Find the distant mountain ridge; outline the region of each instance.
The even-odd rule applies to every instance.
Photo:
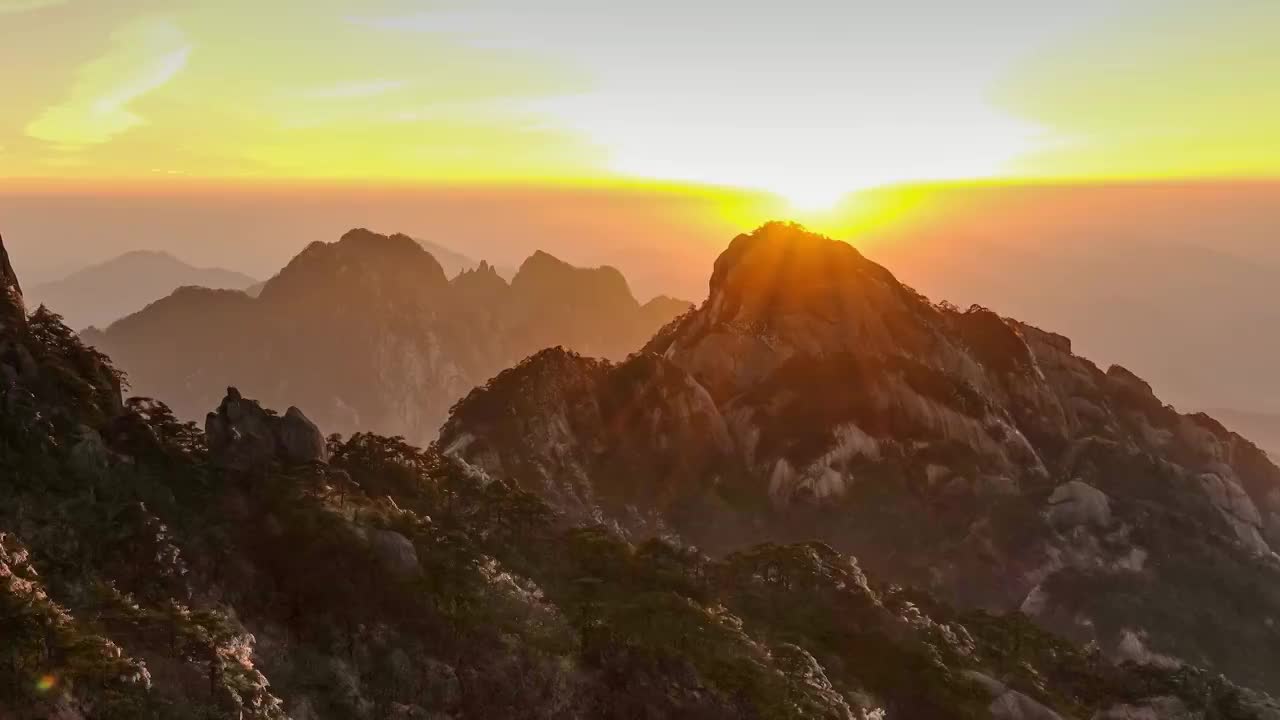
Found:
[[[184,288],[103,330],[85,334],[85,340],[111,354],[128,375],[134,393],[164,398],[182,417],[199,417],[218,400],[227,385],[236,384],[274,406],[305,406],[321,426],[343,434],[363,429],[404,436],[424,445],[433,440],[451,405],[467,391],[527,355],[548,346],[563,345],[590,354],[619,359],[639,349],[656,330],[691,305],[663,297],[642,305],[633,298],[624,278],[615,268],[577,268],[541,252],[528,259],[509,284],[485,261],[450,280],[444,267],[420,242],[404,234],[383,235],[358,228],[333,243],[313,242],[261,287],[256,298],[239,292]]]
[[[516,271],[507,267],[498,268],[483,260],[478,260],[466,254],[436,242],[420,238],[415,238],[441,265],[447,276],[451,279],[455,278],[463,272],[475,270],[482,265],[493,268],[495,272],[504,278],[511,278]]]
[[[1104,371],[1073,353],[1070,340],[976,306],[967,311],[928,301],[850,246],[787,224],[773,223],[735,239],[715,262],[706,301],[659,332],[641,353],[615,365],[557,349],[543,351],[469,394],[452,412],[439,446],[482,476],[516,482],[578,518],[601,518],[635,538],[677,535],[702,547],[727,550],[751,543],[818,538],[860,558],[869,571],[894,583],[925,588],[963,606],[1024,613],[1045,626],[1117,658],[1148,665],[1204,664],[1250,686],[1280,692],[1280,629],[1271,621],[1280,611],[1280,469],[1255,445],[1205,414],[1182,415],[1160,401],[1144,381],[1118,365]]]
[[[132,313],[184,286],[242,290],[258,282],[252,277],[227,269],[195,267],[166,252],[149,250],[138,250],[125,253],[109,260],[77,271],[60,280],[39,284],[27,289],[28,301],[35,305],[43,304],[55,309],[71,327],[80,328],[105,325]]]

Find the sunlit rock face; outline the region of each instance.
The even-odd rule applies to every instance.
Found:
[[[559,345],[619,360],[638,349],[652,333],[689,306],[675,301],[640,306],[617,270],[576,268],[541,252],[528,259],[510,285],[486,262],[449,280],[439,262],[413,238],[356,229],[332,243],[313,242],[263,286],[256,298],[237,291],[184,288],[101,331],[85,332],[84,339],[106,351],[128,374],[135,394],[162,398],[183,418],[198,418],[219,402],[223,388],[235,384],[272,407],[301,406],[327,431],[346,435],[363,430],[404,437],[423,446],[434,441],[451,405],[474,387],[543,347]]]
[[[868,568],[895,581],[929,588],[963,604],[1001,610],[1023,609],[1047,626],[1117,654],[1126,633],[1141,633],[1151,653],[1209,664],[1243,681],[1276,689],[1280,682],[1259,667],[1280,667],[1280,564],[1269,543],[1280,531],[1280,472],[1257,447],[1203,415],[1182,415],[1162,403],[1139,377],[1122,367],[1103,370],[1074,353],[1069,339],[977,307],[964,311],[923,298],[848,245],[776,222],[734,239],[715,264],[705,302],[658,332],[637,359],[618,367],[568,358],[515,372],[462,400],[442,434],[442,447],[486,475],[507,477],[635,532],[673,533],[714,551],[768,539],[820,538],[857,555]],[[680,392],[632,393],[620,413],[604,413],[615,376],[637,386],[667,387],[659,378],[680,377]],[[670,422],[687,405],[692,423]],[[1223,618],[1211,629],[1193,617]]]

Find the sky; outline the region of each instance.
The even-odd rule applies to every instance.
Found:
[[[334,241],[352,226],[412,234],[510,269],[538,248],[579,265],[615,264],[642,301],[660,293],[701,300],[711,264],[730,238],[769,219],[795,219],[854,244],[931,298],[983,304],[1070,335],[1095,361],[1123,361],[1185,406],[1280,410],[1272,385],[1280,344],[1261,328],[1277,327],[1269,295],[1280,266],[1280,0],[953,0],[733,2],[702,0],[0,0],[0,231],[26,286],[130,250],[164,249],[189,262],[268,277],[311,241]],[[1218,351],[1239,338],[1252,343],[1238,352]]]
[[[824,210],[853,190],[914,181],[1263,177],[1280,173],[1280,4],[1271,0],[1132,0],[923,2],[596,1],[224,0],[0,0],[0,61],[5,69],[5,101],[0,107],[0,183],[21,189],[215,183],[245,186],[315,181],[412,185],[704,185],[775,193],[799,213]]]

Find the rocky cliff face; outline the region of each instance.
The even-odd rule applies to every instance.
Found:
[[[237,388],[228,388],[226,396],[216,410],[206,415],[205,432],[212,459],[220,466],[239,471],[265,470],[277,463],[287,466],[294,466],[326,462],[328,455],[324,434],[296,407],[290,406],[283,417],[270,413],[254,400],[243,398]]]
[[[716,263],[705,303],[655,335],[644,355],[620,366],[603,366],[572,357],[476,391],[460,404],[442,434],[441,447],[485,474],[540,489],[572,476],[575,502],[594,497],[596,509],[642,532],[672,532],[711,548],[729,548],[763,539],[820,538],[860,557],[865,566],[896,582],[928,588],[964,605],[1025,613],[1081,642],[1097,642],[1106,652],[1143,661],[1205,663],[1247,683],[1280,691],[1273,669],[1280,666],[1280,557],[1280,471],[1252,444],[1204,415],[1182,415],[1158,401],[1147,384],[1124,368],[1100,369],[1072,352],[1069,340],[979,308],[966,311],[931,303],[850,247],[790,225],[772,224],[735,239]],[[631,396],[612,414],[599,409],[613,384],[664,389]],[[503,406],[517,397],[532,406],[511,417],[476,410]],[[611,428],[626,429],[624,444],[601,439]],[[678,392],[660,379],[678,377]]]
[[[424,444],[434,439],[449,407],[469,389],[545,346],[559,344],[617,359],[638,349],[655,330],[682,310],[678,302],[663,302],[641,309],[616,270],[575,268],[542,253],[532,257],[510,285],[485,263],[448,281],[440,264],[411,237],[353,230],[334,243],[313,243],[263,286],[256,298],[238,292],[185,288],[102,331],[85,332],[85,341],[110,353],[128,374],[135,394],[164,398],[181,417],[198,418],[219,401],[223,388],[237,384],[272,406],[305,406],[321,426],[344,435],[363,430],[403,436]]]
[[[8,252],[4,250],[2,237],[0,239],[0,332],[9,327],[25,323],[25,307],[20,285],[9,259]]]

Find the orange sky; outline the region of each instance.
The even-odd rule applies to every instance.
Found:
[[[11,69],[0,114],[0,177],[23,189],[34,181],[87,181],[102,189],[127,181],[154,185],[187,180],[252,184],[305,181],[469,185],[705,185],[775,192],[800,216],[828,208],[846,193],[890,183],[952,179],[1255,177],[1280,174],[1280,55],[1275,50],[1280,4],[1267,0],[1170,0],[940,3],[915,0],[894,4],[805,0],[779,5],[674,1],[628,4],[559,0],[535,4],[510,1],[294,0],[266,3],[243,0],[0,0],[0,62]]]

